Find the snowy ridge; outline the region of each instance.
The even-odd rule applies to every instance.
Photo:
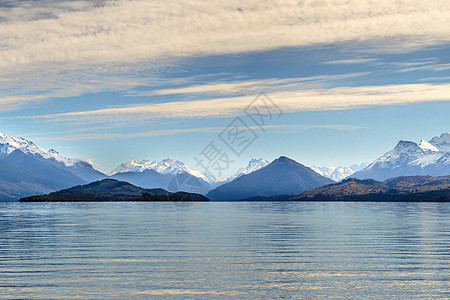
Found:
[[[153,170],[161,174],[176,175],[182,173],[186,173],[202,179],[209,183],[217,184],[231,181],[243,175],[245,175],[260,169],[260,168],[264,167],[270,163],[269,161],[261,158],[259,159],[252,159],[246,168],[241,168],[232,176],[226,179],[216,178],[212,176],[190,168],[183,162],[169,158],[159,161],[153,160],[132,160],[126,163],[122,163],[109,174],[111,176],[118,173],[135,172],[142,172],[146,170]]]
[[[19,150],[27,154],[39,155],[46,159],[54,159],[59,162],[63,163],[66,166],[73,166],[79,162],[85,162],[80,159],[76,158],[68,158],[61,155],[56,151],[52,149],[48,151],[38,147],[32,142],[20,137],[14,137],[10,136],[0,133],[0,156],[6,156],[16,150]]]
[[[381,180],[398,176],[424,175],[439,176],[443,176],[450,175],[450,133],[445,133],[440,136],[432,138],[429,142],[422,140],[418,143],[410,141],[400,141],[394,149],[381,156],[366,168],[355,173],[354,176],[361,179],[366,178],[371,178]]]
[[[145,170],[153,170],[161,174],[176,175],[182,173],[187,173],[194,176],[202,179],[209,183],[217,181],[211,176],[206,175],[198,171],[190,169],[186,164],[180,161],[168,158],[161,161],[156,161],[144,160],[140,161],[136,160],[132,160],[126,163],[122,163],[109,174],[111,176],[118,173],[133,172],[142,172]]]
[[[324,167],[312,166],[311,169],[315,171],[317,173],[325,177],[332,179],[336,181],[340,181],[345,178],[355,173],[355,171],[349,167]]]
[[[447,153],[450,152],[450,133],[443,133],[441,136],[432,138],[429,142],[433,145],[440,151],[447,152]]]
[[[428,142],[421,140],[419,144],[409,141],[400,141],[394,149],[386,153],[371,164],[368,168],[376,166],[386,168],[399,168],[405,165],[425,167],[440,162],[442,158],[447,157],[450,151],[450,134],[446,133],[440,137],[436,137]]]

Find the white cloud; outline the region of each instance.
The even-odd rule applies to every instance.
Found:
[[[31,102],[38,101],[43,99],[46,98],[40,95],[13,95],[9,96],[7,95],[3,95],[0,91],[0,112],[3,111],[7,111],[12,109],[21,104]]]
[[[32,13],[33,7],[23,7],[16,1],[18,9],[1,9],[3,21],[0,25],[0,69],[3,74],[21,67],[28,69],[32,66],[45,67],[50,63],[57,67],[78,66],[107,63],[126,63],[146,60],[157,61],[167,57],[234,53],[265,50],[293,46],[305,46],[317,44],[402,38],[405,46],[425,46],[450,41],[450,3],[446,0],[427,2],[417,0],[401,1],[382,0],[374,2],[369,0],[305,1],[283,0],[263,2],[257,0],[241,1],[202,1],[198,0],[170,1],[117,0],[107,2],[100,6],[89,5],[89,2],[68,1],[56,8],[51,5],[40,7],[38,13]]]
[[[16,74],[6,77],[0,77],[0,112],[13,110],[31,102],[44,101],[53,98],[73,97],[88,93],[92,93],[105,91],[112,92],[116,91],[133,90],[135,87],[144,85],[150,87],[161,83],[161,79],[149,76],[144,77],[130,76],[125,72],[121,72],[116,68],[106,68],[102,70],[91,68],[87,68],[84,70],[72,70],[69,72],[62,72],[50,71],[45,74],[35,73],[31,72],[26,74]],[[165,84],[169,81],[165,79]]]
[[[293,91],[281,91],[270,94],[270,98],[285,112],[312,111],[339,110],[373,106],[418,103],[436,101],[450,101],[450,84],[418,84],[350,87],[341,87],[330,89],[304,89]],[[226,117],[230,117],[243,114],[244,109],[253,101],[255,95],[249,96],[218,98],[190,101],[174,101],[165,103],[132,105],[121,107],[36,116],[27,118],[56,122],[115,123],[119,122],[130,123],[146,120],[166,118]]]
[[[85,93],[103,91],[131,90],[134,86],[154,84],[158,79],[139,76],[126,76],[131,69],[162,68],[184,57],[269,50],[283,47],[350,42],[379,42],[383,49],[404,51],[414,47],[425,47],[450,41],[450,2],[446,0],[427,2],[416,0],[399,1],[381,0],[374,3],[368,0],[304,1],[284,0],[263,2],[255,0],[241,1],[222,1],[214,0],[206,2],[198,0],[153,1],[135,0],[95,1],[8,1],[10,8],[0,7],[0,111],[10,110],[31,101],[40,101],[50,98],[75,96]],[[230,95],[254,93],[264,89],[271,93],[279,92],[281,84],[288,91],[297,90],[300,86],[309,89],[320,82],[280,82],[265,82],[266,90],[259,82],[219,83],[174,89],[161,89],[150,95],[174,95],[178,93],[215,93],[220,96],[228,89]],[[371,62],[371,58],[356,58],[327,62],[333,64]]]

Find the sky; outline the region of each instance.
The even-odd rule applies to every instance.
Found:
[[[147,1],[127,0],[105,1],[7,0],[0,2],[0,132],[29,139],[45,149],[54,149],[66,156],[86,159],[105,172],[113,170],[118,164],[134,159],[161,160],[168,157],[185,162],[193,169],[203,171],[205,161],[211,163],[212,155],[227,165],[216,176],[229,176],[253,158],[275,159],[283,154],[308,166],[348,166],[355,163],[370,162],[394,147],[399,140],[427,140],[450,130],[450,1],[387,0],[219,1]]]

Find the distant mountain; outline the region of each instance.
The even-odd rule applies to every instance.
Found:
[[[409,141],[400,141],[394,149],[386,153],[367,167],[351,175],[351,177],[362,179],[369,178],[380,180],[401,176],[427,175],[434,176],[443,176],[450,175],[450,133],[444,133],[439,137],[435,137],[429,141],[422,140],[419,144]]]
[[[181,191],[205,194],[220,183],[213,176],[207,175],[195,170],[190,169],[186,164],[180,161],[168,158],[161,161],[141,160],[143,161],[133,160],[121,164],[110,173],[110,177],[115,179],[124,180],[136,185],[146,188],[163,188],[172,192]]]
[[[6,201],[17,200],[22,197],[40,193],[50,192],[59,189],[100,179],[107,176],[96,170],[88,163],[80,159],[66,158],[54,150],[45,151],[26,139],[9,136],[0,133],[0,164],[2,167],[0,170],[0,201]]]
[[[249,162],[246,168],[240,168],[234,175],[225,180],[225,182],[230,182],[234,180],[235,179],[258,170],[266,166],[271,162],[262,158],[258,159],[256,159],[252,158]]]
[[[135,185],[145,188],[166,188],[172,176],[161,174],[151,169],[149,170],[145,170],[141,172],[124,172],[116,173],[110,177],[110,178],[128,182]]]
[[[355,172],[359,171],[365,168],[370,165],[370,163],[364,162],[357,164],[352,164],[349,168]]]
[[[85,185],[80,185],[48,194],[23,198],[19,201],[26,202],[82,202],[86,201],[91,202],[97,201],[101,202],[108,201],[210,201],[205,197],[199,194],[187,193],[183,192],[171,193],[163,189],[144,189],[133,185],[127,182],[115,180],[116,179],[105,179]]]
[[[344,179],[349,177],[356,172],[365,168],[370,164],[364,162],[359,164],[354,164],[349,167],[341,167],[343,166],[335,167],[326,167],[312,166],[311,169],[323,176],[331,179],[335,181],[340,181]]]
[[[306,190],[315,188],[323,185],[332,183],[333,181],[318,174],[309,168],[286,157],[282,156],[263,168],[248,174],[244,175],[209,192],[206,196],[212,200],[239,200],[258,196],[267,197],[279,195],[296,195]]]
[[[126,181],[138,186],[145,188],[164,188],[171,192],[181,191],[194,193],[205,194],[212,189],[210,184],[201,178],[199,178],[185,172],[173,174],[162,174],[152,169],[147,169],[140,172],[126,172],[116,173],[110,178]]]
[[[450,201],[450,176],[444,177],[418,176],[403,176],[394,178],[382,182],[371,179],[363,179],[363,180],[352,178],[347,179],[335,184],[326,185],[312,190],[306,191],[290,200],[295,201]]]
[[[353,170],[349,167],[324,167],[312,166],[311,169],[323,176],[331,179],[335,181],[339,181],[352,175],[355,171]]]
[[[138,173],[142,172],[146,170],[153,170],[160,174],[165,175],[175,175],[183,173],[186,173],[201,179],[209,183],[215,182],[215,178],[209,175],[203,174],[202,172],[190,169],[186,164],[180,161],[168,158],[161,161],[156,161],[144,160],[140,161],[136,160],[132,160],[126,163],[122,163],[112,171],[109,175],[112,176],[118,173],[126,173],[131,172]]]

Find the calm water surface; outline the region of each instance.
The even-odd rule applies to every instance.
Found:
[[[152,203],[0,203],[0,298],[84,299],[183,298],[197,299],[226,298],[252,299],[257,298],[397,298],[445,299],[450,297],[450,203],[293,203],[247,202],[243,203],[196,203],[192,204]]]

